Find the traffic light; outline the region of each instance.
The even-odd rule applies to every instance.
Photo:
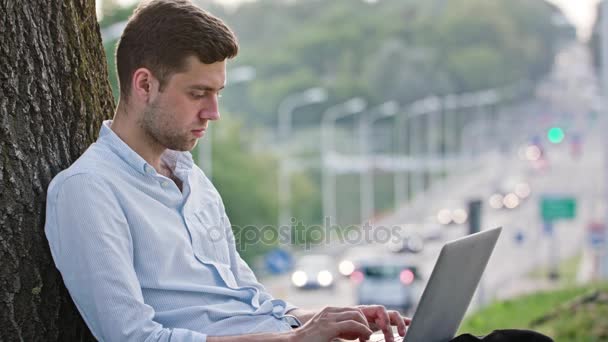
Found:
[[[564,140],[565,136],[563,129],[559,127],[554,127],[550,128],[547,134],[547,137],[550,142],[555,144],[559,144],[560,143]]]

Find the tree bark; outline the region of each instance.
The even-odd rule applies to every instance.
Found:
[[[113,99],[108,81],[106,63],[96,16],[94,0],[0,0],[0,341],[73,341],[92,340],[92,336],[77,311],[52,260],[44,231],[46,190],[52,178],[75,161],[96,138],[102,120],[111,116],[113,109]]]

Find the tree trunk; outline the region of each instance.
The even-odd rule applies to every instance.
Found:
[[[102,120],[111,116],[113,105],[99,29],[96,17],[94,0],[0,0],[0,341],[71,341],[92,340],[92,336],[74,306],[53,263],[44,231],[46,190],[51,179],[59,172],[73,163],[96,138]]]

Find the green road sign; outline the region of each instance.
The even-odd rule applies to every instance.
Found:
[[[573,219],[576,215],[576,199],[571,197],[553,197],[545,196],[541,198],[541,214],[544,221],[554,221],[558,219]]]

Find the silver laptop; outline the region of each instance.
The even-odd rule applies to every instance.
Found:
[[[455,335],[468,307],[491,255],[502,229],[501,227],[487,230],[448,242],[442,248],[430,278],[426,286],[405,337],[404,342],[443,342],[451,340]],[[370,341],[383,341],[383,335],[373,335]],[[395,335],[396,342],[402,340],[399,336]]]

